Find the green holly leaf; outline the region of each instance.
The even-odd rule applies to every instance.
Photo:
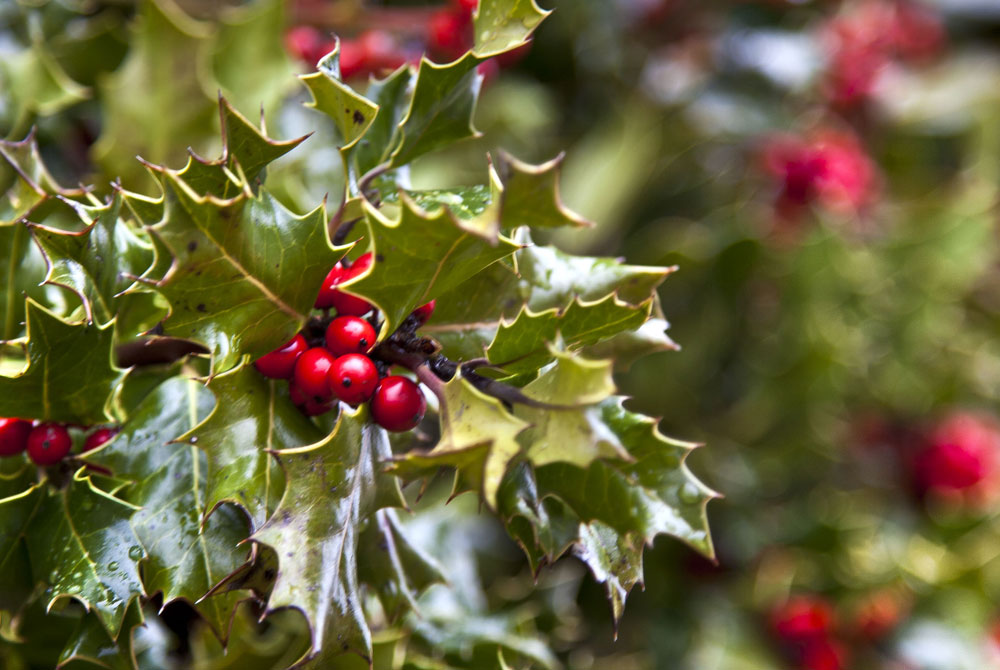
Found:
[[[212,51],[212,67],[215,78],[228,98],[236,103],[236,107],[252,114],[259,109],[270,114],[278,111],[279,107],[294,84],[294,79],[289,76],[291,65],[283,43],[281,27],[286,25],[285,4],[282,0],[262,0],[253,4],[234,7],[223,13],[218,24]]]
[[[228,100],[220,95],[219,102],[220,125],[223,146],[221,156],[214,160],[207,160],[192,153],[183,169],[175,173],[191,190],[200,195],[210,194],[222,199],[237,197],[245,190],[244,183],[256,193],[256,183],[268,165],[301,144],[307,137],[283,141],[274,140],[267,135],[266,126],[262,115],[259,129],[233,107]],[[144,223],[151,225],[161,220],[163,200],[158,201],[159,208],[148,206],[149,199],[131,193],[136,201],[135,206],[144,208],[142,219]]]
[[[62,286],[79,295],[87,312],[88,320],[104,325],[112,320],[119,308],[118,295],[132,284],[132,278],[141,274],[150,266],[153,258],[152,246],[149,242],[140,238],[119,218],[122,200],[117,194],[109,204],[101,206],[88,206],[68,200],[64,201],[76,210],[82,220],[90,225],[81,232],[69,233],[36,224],[30,225],[33,236],[45,255],[48,266],[45,282]]]
[[[630,590],[638,583],[643,582],[643,569],[642,558],[643,544],[632,536],[620,534],[610,527],[598,521],[587,524],[585,523],[579,525],[579,536],[573,548],[574,555],[588,566],[596,581],[604,586],[610,603],[615,624],[615,635],[617,638],[617,625],[624,611],[625,601]]]
[[[596,459],[605,458],[631,461],[631,457],[617,436],[604,425],[600,404],[615,391],[610,361],[591,361],[552,349],[556,362],[521,390],[527,397],[568,408],[553,409],[516,405],[513,413],[531,427],[523,434],[520,441],[525,446],[528,459],[536,466],[557,462],[571,463],[584,468]]]
[[[540,9],[534,0],[481,0],[474,16],[474,43],[473,52],[482,59],[516,49],[528,42],[534,29],[552,12]]]
[[[246,510],[255,528],[260,527],[279,503],[285,479],[269,451],[295,448],[315,443],[323,436],[319,429],[292,404],[282,386],[284,382],[266,379],[250,365],[242,365],[235,369],[211,379],[207,387],[215,396],[215,407],[207,418],[176,440],[194,445],[206,453],[204,509],[211,513],[223,502],[238,504]]]
[[[353,145],[350,155],[354,163],[355,174],[359,177],[388,161],[394,148],[399,124],[406,112],[412,85],[416,74],[411,67],[401,67],[384,79],[371,81],[366,91],[366,98],[376,104],[378,108],[375,118],[364,135],[364,141]],[[383,194],[396,193],[395,188]]]
[[[174,258],[172,267],[155,287],[170,302],[170,313],[164,324],[164,334],[202,342],[214,355],[214,370],[227,370],[237,363],[243,353],[257,358],[282,344],[304,326],[324,277],[349,247],[332,247],[328,240],[325,210],[322,205],[304,216],[294,215],[264,190],[254,197],[248,190],[229,200],[195,194],[172,170],[162,170],[166,202],[164,221],[150,229]]]
[[[44,485],[36,483],[37,475],[35,469],[21,461],[19,468],[13,472],[0,474],[0,609],[15,613],[26,603],[33,589],[34,584],[31,574],[31,566],[22,539],[30,529],[30,524],[44,496]]]
[[[475,69],[481,59],[469,53],[457,61],[447,64],[435,64],[425,58],[421,60],[416,77],[414,89],[406,115],[398,123],[397,139],[388,162],[391,168],[405,165],[422,155],[461,140],[476,137],[481,134],[473,127],[472,119],[482,79]]]
[[[368,204],[364,204],[372,251],[377,262],[360,278],[339,285],[341,289],[369,300],[381,310],[386,320],[383,332],[392,332],[413,309],[456,287],[499,259],[509,255],[517,249],[516,244],[502,237],[493,245],[476,232],[467,229],[443,209],[426,214],[404,196],[399,218],[393,222]]]
[[[96,487],[89,478],[78,473],[64,488],[48,490],[31,522],[35,527],[46,531],[27,533],[25,537],[33,573],[37,581],[46,581],[45,597],[48,603],[63,598],[76,598],[97,615],[110,637],[117,639],[128,607],[133,599],[144,594],[139,575],[138,563],[146,555],[128,522],[135,508],[115,498]]]
[[[93,158],[107,175],[117,176],[129,183],[144,179],[144,169],[134,158],[138,155],[156,164],[179,164],[184,157],[184,147],[205,145],[214,139],[213,120],[215,91],[202,81],[209,41],[212,35],[210,27],[185,15],[172,0],[151,0],[141,4],[131,32],[130,49],[124,63],[101,83],[101,92],[103,119],[101,135],[92,150]],[[150,114],[150,109],[161,110]]]
[[[49,172],[41,159],[35,137],[35,131],[33,130],[21,141],[0,140],[0,189],[3,193],[0,203],[0,226],[18,222],[35,212],[40,206],[58,195],[66,197],[76,197],[83,193],[82,189],[68,189],[61,186]]]
[[[667,438],[658,431],[655,420],[626,410],[621,406],[622,398],[611,397],[600,404],[600,419],[604,426],[624,447],[632,458],[631,462],[595,460],[586,469],[566,462],[555,462],[534,468],[540,496],[553,495],[560,499],[584,522],[600,521],[623,535],[634,533],[642,542],[649,543],[660,533],[675,536],[709,557],[713,552],[705,510],[708,501],[717,496],[693,476],[683,462],[695,445]]]
[[[361,534],[359,540],[358,554],[365,558],[358,564],[358,577],[361,582],[367,584],[376,592],[390,622],[396,621],[404,612],[418,610],[416,597],[433,583],[445,582],[439,563],[411,541],[393,509],[382,509],[377,511]]]
[[[109,636],[98,617],[92,614],[86,614],[81,617],[76,628],[70,636],[59,657],[59,669],[74,662],[83,662],[115,670],[132,670],[137,667],[132,638],[133,630],[145,624],[138,600],[130,602],[125,614],[121,630],[116,640]]]
[[[300,79],[308,88],[312,96],[312,101],[308,106],[328,115],[333,119],[344,144],[341,149],[349,149],[367,132],[379,111],[378,105],[356,92],[348,85],[341,80],[339,59],[340,45],[339,40],[334,50],[321,59],[317,65],[318,71],[308,75],[300,75]]]
[[[326,667],[334,656],[350,650],[371,659],[371,636],[362,607],[357,566],[359,561],[358,545],[362,524],[378,508],[389,505],[403,505],[402,498],[394,478],[382,472],[382,461],[391,455],[387,434],[369,421],[366,408],[353,411],[343,410],[334,431],[319,444],[277,453],[289,483],[275,514],[250,539],[275,549],[280,568],[268,602],[268,612],[292,606],[303,612],[310,626],[311,642],[307,658],[318,667]]]
[[[452,380],[442,385],[440,403],[441,436],[436,446],[428,452],[412,451],[394,462],[393,471],[406,478],[428,476],[442,466],[451,466],[456,468],[463,485],[479,491],[490,508],[495,509],[497,491],[510,463],[522,450],[517,437],[529,427],[528,423],[509,413],[500,401],[479,391],[457,373]]]
[[[84,323],[67,323],[29,298],[27,302],[27,368],[17,377],[0,377],[0,416],[19,417],[88,425],[104,423],[110,418],[106,411],[109,398],[123,373],[112,364],[112,324],[102,327]]]
[[[501,226],[505,229],[527,226],[534,229],[545,229],[565,226],[576,227],[592,226],[590,222],[568,209],[563,203],[559,194],[559,170],[563,157],[562,153],[551,161],[536,165],[525,163],[501,151],[497,165],[497,169],[502,186]]]
[[[31,244],[31,236],[26,224],[19,222],[0,226],[0,275],[5,279],[0,294],[0,340],[11,340],[22,334],[25,317],[26,296],[31,296],[36,302],[44,299],[44,289],[40,288],[46,273],[44,257],[35,245]]]
[[[666,334],[669,324],[663,318],[652,318],[635,329],[621,332],[605,340],[583,348],[583,354],[589,358],[613,359],[616,371],[627,371],[635,361],[652,354],[667,351],[677,351],[680,347]]]
[[[526,305],[512,322],[501,322],[496,334],[487,351],[489,360],[512,374],[537,370],[551,361],[554,356],[545,344],[560,340],[565,348],[574,349],[593,345],[614,335],[638,329],[648,318],[652,305],[651,299],[637,306],[619,300],[612,294],[594,302],[583,302],[576,298],[566,309],[555,308],[534,314]]]
[[[51,116],[66,108],[90,97],[90,90],[74,81],[52,55],[36,22],[30,22],[31,44],[27,49],[6,54],[0,63],[0,90],[10,96],[9,105],[18,125],[27,122],[34,116]]]
[[[553,309],[567,311],[575,301],[587,303],[604,300],[610,295],[630,305],[640,306],[654,296],[656,288],[670,272],[670,268],[628,265],[612,258],[577,256],[566,254],[553,247],[533,246],[529,237],[523,232],[515,236],[515,240],[525,245],[514,254],[515,265],[496,263],[438,298],[434,316],[421,331],[441,342],[445,355],[462,360],[481,357],[497,335],[501,318],[512,322],[525,307],[535,314]]]
[[[193,444],[172,442],[200,423],[212,411],[215,400],[212,393],[195,381],[174,376],[152,391],[132,413],[119,434],[106,446],[87,459],[111,470],[117,477],[132,482],[117,495],[141,509],[132,515],[131,524],[148,556],[143,572],[146,591],[151,594],[162,591],[164,604],[180,597],[193,604],[246,560],[248,549],[236,547],[248,534],[246,517],[232,506],[222,506],[212,514],[206,498],[208,462],[206,453]],[[212,598],[198,603],[197,608],[220,636],[225,633],[232,611],[238,599],[234,596]]]

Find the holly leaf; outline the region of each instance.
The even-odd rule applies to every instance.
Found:
[[[534,229],[545,229],[565,226],[576,227],[587,227],[593,224],[567,208],[562,202],[559,192],[559,169],[564,156],[561,154],[551,161],[536,165],[525,163],[502,151],[496,164],[502,186],[501,226],[505,229],[527,226]]]
[[[534,29],[552,12],[540,9],[534,0],[481,0],[474,16],[474,42],[473,53],[482,58],[486,58],[516,49],[528,42]]]
[[[0,139],[0,156],[3,160],[0,164],[0,190],[5,194],[0,201],[0,226],[18,222],[28,216],[44,203],[58,195],[66,197],[74,197],[83,193],[82,189],[68,189],[61,186],[49,172],[41,159],[35,137],[35,132],[33,128],[30,133],[21,141],[11,141]]]
[[[663,318],[652,318],[635,329],[621,332],[605,340],[584,348],[582,353],[589,358],[613,359],[616,371],[627,371],[635,361],[648,355],[665,351],[676,351],[681,348],[666,334],[669,324]]]
[[[515,264],[496,263],[438,298],[435,313],[422,332],[437,339],[442,345],[446,355],[462,360],[480,357],[498,334],[501,318],[513,322],[524,308],[536,314],[554,309],[561,311],[568,310],[575,301],[586,303],[604,300],[613,293],[617,300],[636,306],[642,305],[655,295],[655,289],[673,269],[660,267],[629,265],[612,258],[577,256],[568,255],[553,247],[533,246],[528,235],[521,231],[514,239],[524,245],[514,255]]]
[[[15,613],[26,603],[33,589],[34,582],[31,576],[31,566],[22,539],[30,529],[30,524],[44,496],[44,486],[36,482],[36,469],[22,462],[20,468],[10,473],[0,473],[0,609]]]
[[[29,49],[9,51],[0,63],[0,89],[12,97],[8,103],[16,109],[16,119],[30,123],[30,118],[34,115],[46,117],[53,115],[65,108],[90,97],[90,90],[74,81],[51,54],[42,31],[30,25],[31,43]]]
[[[210,194],[222,199],[237,197],[244,189],[244,183],[256,192],[254,186],[268,165],[301,144],[308,136],[286,141],[279,141],[268,137],[263,115],[261,117],[261,127],[258,128],[233,107],[228,100],[220,95],[219,104],[220,123],[223,146],[221,156],[214,160],[203,159],[192,151],[185,168],[175,173],[191,190],[200,195]],[[147,209],[142,216],[150,225],[162,219],[162,200],[160,209]],[[142,196],[135,196],[135,205],[144,206]]]
[[[472,119],[483,77],[475,70],[481,59],[470,52],[460,59],[450,64],[436,64],[424,58],[420,62],[413,93],[408,110],[397,126],[397,139],[388,162],[390,167],[397,167],[408,164],[419,156],[461,140],[476,137],[481,134],[473,126]]]
[[[299,447],[317,442],[323,436],[318,428],[293,405],[285,392],[279,390],[281,382],[266,379],[251,366],[244,364],[227,373],[212,378],[207,387],[215,395],[215,407],[205,420],[176,439],[196,446],[206,453],[204,509],[210,514],[223,502],[234,503],[246,510],[255,528],[260,527],[277,505],[283,489],[284,477],[269,452]]]
[[[151,594],[162,591],[164,604],[179,598],[195,603],[223,578],[238,568],[246,559],[248,549],[236,547],[248,534],[246,518],[233,507],[224,506],[208,517],[211,508],[206,504],[207,482],[207,454],[193,444],[172,442],[180,435],[190,430],[211,412],[215,403],[212,393],[193,380],[175,376],[154,389],[132,413],[119,434],[106,446],[86,459],[108,468],[118,477],[133,482],[117,495],[141,509],[132,515],[131,524],[148,556],[143,572],[146,591]],[[227,598],[218,597],[199,602],[196,606],[220,637],[225,633],[232,610],[238,599],[236,594]]]
[[[213,140],[214,91],[201,81],[212,31],[209,26],[191,19],[171,0],[151,0],[140,5],[130,40],[130,49],[123,64],[101,83],[102,133],[92,149],[93,158],[106,174],[119,176],[129,184],[144,177],[143,167],[134,159],[137,154],[157,164],[178,164],[184,157],[183,147],[202,145]]]
[[[104,423],[110,418],[105,409],[112,393],[122,374],[112,363],[112,324],[101,327],[91,324],[66,322],[29,298],[27,302],[27,368],[17,377],[0,377],[0,416],[19,417],[88,425]]]
[[[676,537],[707,556],[712,556],[713,550],[705,510],[708,501],[717,495],[694,477],[683,462],[695,445],[671,439],[659,433],[654,419],[624,410],[621,397],[612,397],[600,403],[600,419],[604,426],[627,450],[632,460],[628,462],[594,460],[586,469],[567,462],[554,462],[534,468],[540,496],[553,495],[560,499],[584,522],[600,521],[623,535],[632,533],[643,542],[650,543],[661,533]]]
[[[282,0],[263,0],[252,4],[234,7],[221,14],[212,51],[212,66],[215,78],[230,99],[235,101],[237,107],[249,113],[258,109],[271,113],[276,112],[295,81],[288,75],[291,65],[284,46],[280,27],[286,25],[285,4]]]
[[[652,305],[651,299],[637,306],[621,301],[612,294],[598,301],[584,302],[575,298],[566,309],[553,308],[539,313],[532,312],[526,305],[512,322],[501,321],[495,336],[487,351],[488,359],[511,374],[536,370],[553,360],[553,355],[546,345],[560,340],[565,349],[575,349],[595,344],[614,335],[639,328],[648,318]]]
[[[378,105],[356,92],[348,85],[341,80],[340,67],[340,43],[338,39],[335,49],[317,63],[317,72],[299,77],[309,90],[313,101],[305,105],[332,117],[344,144],[341,149],[349,149],[368,131],[379,111]]]
[[[47,490],[31,523],[35,527],[46,531],[26,533],[25,537],[33,573],[37,581],[46,581],[45,596],[50,607],[53,601],[63,598],[73,598],[83,603],[88,610],[95,613],[106,631],[112,638],[117,639],[128,607],[133,599],[144,594],[137,563],[146,555],[128,522],[135,508],[98,489],[81,470],[64,488]]]
[[[31,244],[31,236],[25,223],[16,222],[8,225],[0,224],[0,272],[4,280],[3,286],[0,290],[0,315],[2,319],[0,326],[0,339],[9,340],[22,334],[25,317],[26,296],[31,296],[36,302],[44,298],[44,289],[38,288],[44,280],[46,270],[44,258],[36,246]]]
[[[67,204],[76,210],[82,220],[91,225],[77,233],[70,233],[36,224],[29,224],[33,235],[45,255],[48,267],[45,282],[67,288],[79,296],[87,312],[88,320],[104,325],[111,321],[118,310],[118,295],[132,283],[132,278],[141,274],[150,266],[153,256],[151,243],[139,238],[119,217],[122,200],[117,193],[110,203],[102,206],[90,206],[66,200]]]
[[[333,657],[347,651],[354,651],[367,659],[371,659],[371,636],[362,607],[357,567],[359,536],[363,522],[381,506],[404,504],[395,479],[382,471],[381,462],[391,455],[387,434],[368,420],[367,410],[363,407],[355,411],[343,410],[334,431],[321,442],[299,449],[277,452],[288,481],[285,493],[275,513],[250,539],[275,549],[280,568],[267,605],[268,613],[286,607],[298,608],[310,624],[310,648],[305,658],[318,667],[327,667]]]
[[[517,437],[529,426],[527,422],[509,413],[498,399],[486,395],[475,388],[459,373],[450,381],[442,385],[440,399],[441,436],[436,446],[428,452],[412,451],[401,457],[393,465],[393,471],[407,479],[427,476],[443,466],[455,467],[463,484],[479,491],[491,509],[495,509],[497,491],[510,463],[522,450]]]
[[[561,410],[518,405],[514,406],[514,414],[531,427],[522,435],[520,441],[525,447],[528,459],[536,466],[557,462],[571,463],[584,468],[598,457],[631,461],[631,457],[618,436],[605,425],[599,404],[615,391],[610,361],[591,361],[552,349],[555,363],[522,389],[524,395],[542,402],[564,406]]]
[[[92,614],[86,614],[80,618],[77,627],[70,636],[60,654],[58,669],[75,662],[85,662],[114,670],[132,670],[137,667],[133,645],[132,633],[134,629],[144,625],[144,620],[139,602],[135,600],[130,602],[125,614],[121,630],[117,639],[113,639],[102,625],[99,618]]]
[[[596,581],[604,586],[612,609],[616,638],[618,624],[624,611],[625,602],[628,594],[635,585],[643,581],[642,542],[635,540],[633,536],[620,534],[610,527],[598,521],[579,524],[579,536],[573,548],[574,555],[588,566]]]
[[[370,250],[377,260],[366,273],[358,278],[340,285],[345,292],[359,295],[377,306],[386,318],[383,333],[392,332],[413,309],[456,287],[497,260],[513,253],[517,248],[514,243],[502,237],[493,245],[476,232],[467,229],[444,210],[425,214],[404,195],[399,220],[392,221],[365,202],[365,217],[371,241]]]
[[[359,177],[388,161],[393,150],[398,126],[406,112],[412,85],[416,74],[411,67],[401,67],[383,79],[371,81],[366,91],[366,97],[377,105],[378,109],[374,120],[365,132],[364,141],[353,146],[350,155],[353,160],[356,173]],[[382,194],[396,193],[394,189]]]
[[[294,335],[306,323],[320,286],[328,271],[349,247],[332,247],[328,241],[325,209],[322,205],[304,216],[294,215],[263,189],[255,196],[247,190],[232,199],[218,199],[211,195],[198,196],[176,173],[165,168],[162,173],[166,200],[164,221],[150,229],[174,258],[171,268],[155,288],[170,302],[170,312],[164,324],[164,334],[202,342],[214,355],[213,369],[229,370],[244,353],[256,357],[271,351]]]
[[[417,600],[419,593],[434,583],[441,583],[445,581],[441,568],[435,560],[412,542],[393,509],[381,509],[376,512],[360,535],[358,553],[365,558],[358,564],[358,576],[360,581],[370,586],[377,594],[389,621],[394,623],[405,611],[418,611]]]

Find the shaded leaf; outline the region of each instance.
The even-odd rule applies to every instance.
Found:
[[[445,580],[438,563],[412,542],[393,509],[381,509],[376,512],[360,535],[358,553],[363,558],[358,565],[358,579],[374,589],[390,622],[397,620],[404,612],[417,610],[416,597],[431,584]]]
[[[102,206],[89,206],[67,201],[90,226],[78,233],[69,233],[36,224],[31,225],[32,234],[44,253],[48,264],[46,282],[66,287],[79,295],[91,319],[104,326],[114,318],[118,305],[118,294],[132,284],[132,278],[141,274],[150,266],[153,256],[151,244],[141,239],[120,219],[121,197],[117,194],[109,204]]]
[[[34,583],[31,574],[31,566],[22,540],[44,496],[44,486],[36,483],[36,470],[22,461],[18,469],[9,473],[0,473],[0,610],[15,612],[25,604],[33,589]]]
[[[212,32],[208,25],[195,21],[183,13],[173,0],[150,0],[140,5],[130,40],[130,49],[123,64],[101,83],[102,132],[92,151],[93,158],[106,174],[122,177],[127,184],[144,177],[144,172],[135,155],[158,164],[178,163],[184,156],[184,147],[201,145],[214,139],[213,123],[214,91],[205,86],[201,78]]]
[[[634,585],[642,582],[643,565],[642,560],[642,543],[627,535],[621,535],[611,528],[598,521],[587,524],[580,524],[579,537],[573,549],[573,554],[587,565],[597,582],[603,585],[611,605],[617,633],[617,623],[623,615],[626,597]]]
[[[95,613],[111,638],[117,638],[131,600],[144,594],[137,563],[146,556],[128,521],[135,509],[95,487],[87,477],[80,477],[78,473],[64,489],[46,491],[40,506],[32,522],[37,528],[45,528],[45,533],[35,532],[26,535],[26,542],[35,580],[47,582],[46,602],[68,597],[79,600]]]
[[[292,606],[303,612],[311,626],[311,645],[307,658],[318,667],[325,667],[333,657],[347,651],[354,651],[366,658],[371,658],[371,636],[363,611],[357,571],[359,534],[364,521],[380,506],[404,504],[393,476],[382,473],[381,462],[392,454],[385,431],[368,421],[367,410],[363,407],[357,411],[343,410],[334,431],[320,443],[278,454],[288,482],[285,493],[274,515],[250,539],[274,548],[279,560],[279,572],[268,602],[268,611]]]
[[[238,568],[245,560],[249,549],[236,547],[248,534],[246,517],[232,507],[224,506],[206,519],[211,509],[206,504],[207,454],[193,445],[173,443],[174,439],[194,427],[213,410],[213,394],[196,382],[175,376],[150,393],[124,424],[119,435],[88,460],[106,466],[118,477],[133,482],[118,495],[141,509],[132,516],[131,523],[149,558],[144,568],[144,583],[148,593],[162,592],[164,604],[179,597],[195,603],[220,580]],[[237,596],[227,598],[212,598],[198,604],[197,608],[206,618],[218,635],[224,635]]]
[[[266,379],[250,365],[242,365],[232,371],[212,378],[207,387],[215,396],[215,407],[205,420],[177,439],[196,446],[205,452],[207,459],[205,474],[206,484],[204,507],[210,514],[220,503],[228,502],[243,506],[255,527],[260,527],[278,503],[283,488],[284,477],[268,451],[294,448],[315,443],[323,436],[319,429],[292,404],[286,393],[279,392],[280,381]]]
[[[87,662],[114,670],[131,670],[137,667],[133,647],[132,633],[135,628],[143,625],[144,620],[138,600],[130,602],[125,614],[121,630],[116,640],[110,637],[97,616],[88,613],[81,617],[76,628],[69,638],[59,657],[59,668],[77,661]]]
[[[16,377],[0,377],[0,416],[29,418],[87,425],[99,424],[108,421],[105,407],[122,373],[112,365],[112,325],[101,327],[84,323],[75,324],[64,321],[29,298],[27,305],[27,346],[28,368]]]
[[[0,315],[2,319],[0,326],[0,339],[8,340],[22,335],[25,316],[25,296],[29,295],[38,302],[44,298],[44,290],[39,288],[44,279],[46,271],[44,259],[37,247],[31,243],[31,236],[26,225],[18,222],[8,225],[0,225],[0,277],[4,278],[3,286],[0,290]]]
[[[82,189],[67,189],[58,184],[45,166],[39,153],[33,129],[22,141],[11,141],[0,139],[0,156],[3,160],[0,164],[0,188],[3,192],[3,198],[0,198],[0,224],[16,223],[26,217],[47,200],[59,195],[70,197],[82,194]]]

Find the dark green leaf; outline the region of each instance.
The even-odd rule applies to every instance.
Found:
[[[285,391],[278,388],[281,382],[264,378],[251,365],[243,365],[227,373],[212,378],[207,387],[215,396],[215,407],[204,421],[177,439],[197,446],[207,454],[207,466],[205,471],[206,489],[203,506],[210,514],[221,502],[237,503],[246,510],[256,528],[263,524],[277,504],[284,486],[284,477],[268,451],[295,448],[315,443],[323,437],[319,429],[292,404]]]
[[[31,418],[89,425],[107,422],[106,405],[122,373],[112,365],[112,326],[99,327],[95,325],[67,323],[30,299],[27,304],[27,344],[28,368],[17,377],[0,377],[0,416]]]
[[[371,657],[371,635],[363,612],[357,571],[359,534],[363,523],[376,509],[388,505],[403,505],[402,497],[393,477],[382,472],[382,463],[391,453],[386,432],[369,421],[366,408],[355,411],[343,410],[334,432],[318,444],[278,454],[288,481],[285,493],[274,515],[252,536],[252,540],[271,546],[278,555],[279,572],[268,602],[268,611],[294,606],[304,613],[311,627],[311,647],[307,657],[318,667],[325,667],[333,657],[347,651],[354,651],[367,658]]]
[[[98,617],[92,614],[86,614],[80,619],[76,629],[70,637],[59,658],[60,668],[75,661],[82,661],[108,668],[112,670],[132,670],[137,667],[134,654],[132,637],[133,629],[143,625],[142,610],[137,600],[130,602],[117,640],[111,638]]]

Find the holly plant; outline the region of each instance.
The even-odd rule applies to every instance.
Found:
[[[449,553],[471,552],[425,504],[411,512],[422,492],[437,506],[472,500],[521,547],[534,574],[567,554],[580,559],[606,591],[616,623],[631,588],[642,581],[642,549],[665,533],[713,556],[704,507],[714,495],[684,465],[693,444],[670,439],[615,392],[614,373],[646,354],[673,349],[656,293],[671,268],[628,265],[614,258],[574,256],[532,240],[589,224],[563,206],[557,190],[559,160],[533,166],[505,154],[483,157],[484,184],[414,189],[409,176],[413,161],[478,134],[472,124],[484,62],[523,47],[547,14],[531,0],[483,0],[473,16],[473,47],[446,65],[420,59],[358,86],[344,81],[337,44],[302,78],[319,136],[279,141],[245,117],[226,95],[218,99],[222,152],[215,160],[192,153],[183,167],[135,162],[153,181],[67,188],[49,173],[34,134],[0,142],[2,367],[0,373],[0,615],[3,657],[29,668],[56,651],[58,666],[157,667],[157,631],[193,624],[176,613],[187,610],[213,634],[188,644],[223,647],[249,625],[277,639],[271,667],[555,668],[558,656],[529,618],[494,611],[471,595]],[[301,213],[268,188],[268,173],[302,145],[321,142],[335,136],[343,180],[317,185],[332,195]],[[138,105],[154,116],[157,90],[178,82],[144,81],[130,95],[114,88],[150,60],[148,42],[119,69],[110,85],[121,115]],[[165,21],[180,11],[168,2],[148,3],[138,28]],[[307,637],[299,648],[282,636],[292,620],[305,621]],[[450,480],[450,496],[433,496],[443,472]]]

